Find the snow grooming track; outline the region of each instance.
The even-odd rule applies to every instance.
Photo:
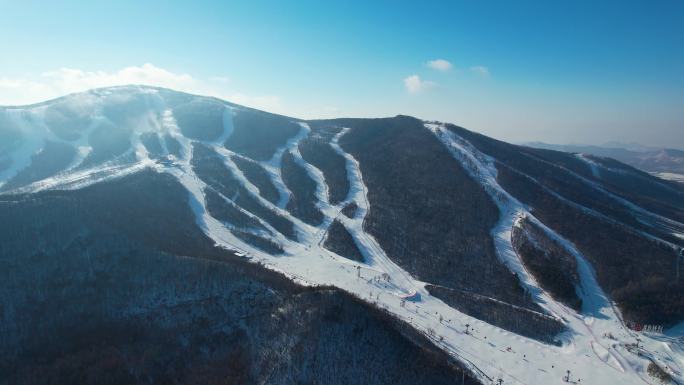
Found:
[[[635,334],[623,325],[619,313],[597,282],[593,269],[573,244],[545,225],[530,213],[525,206],[501,187],[496,180],[497,171],[492,158],[482,153],[466,140],[460,137],[441,124],[427,123],[425,125],[461,164],[473,179],[480,183],[500,210],[501,218],[492,231],[497,253],[511,271],[515,272],[524,286],[540,306],[556,317],[560,317],[571,331],[570,337],[575,357],[589,350],[593,352],[593,356],[614,370],[630,375],[630,382],[639,383],[653,380],[643,373],[647,360],[630,357],[625,357],[616,347],[619,341],[607,340],[614,345],[606,347],[601,343],[599,336],[611,335],[625,340],[621,343],[634,343]],[[572,309],[556,301],[540,287],[532,275],[527,271],[511,244],[511,231],[523,218],[527,218],[542,229],[546,234],[559,243],[574,256],[577,262],[580,279],[580,293],[583,303],[583,314],[578,314]],[[659,357],[667,356],[667,352],[657,352],[664,349],[657,341],[642,336],[646,350],[653,350],[652,354]],[[595,378],[596,373],[586,373]],[[572,370],[574,374],[582,371]]]

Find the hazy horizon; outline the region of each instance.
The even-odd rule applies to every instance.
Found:
[[[39,102],[69,93],[104,86],[139,83],[217,97],[240,104],[303,119],[410,115],[429,120],[447,121],[496,138],[517,143],[535,141],[560,144],[600,144],[613,141],[671,148],[684,148],[684,77],[683,28],[684,4],[671,2],[576,2],[572,3],[500,2],[488,5],[463,2],[424,5],[396,2],[322,4],[308,1],[287,4],[271,1],[245,3],[200,2],[203,6],[171,2],[93,4],[71,0],[63,4],[1,1],[0,36],[6,59],[0,65],[0,105],[17,105]]]

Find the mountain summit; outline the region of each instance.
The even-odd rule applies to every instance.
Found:
[[[126,86],[93,90],[30,106],[0,108],[0,265],[0,347],[0,377],[27,383],[37,371],[57,379],[70,368],[104,364],[125,384],[137,381],[214,383],[212,378],[231,379],[235,383],[482,383],[546,384],[563,383],[635,384],[654,381],[651,376],[684,381],[684,345],[677,325],[684,320],[684,267],[680,268],[684,243],[684,189],[611,159],[507,144],[448,123],[423,121],[407,116],[376,119],[302,120],[255,110],[216,99],[150,87]]]

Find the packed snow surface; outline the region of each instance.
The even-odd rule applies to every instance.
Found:
[[[662,172],[658,173],[655,173],[656,176],[662,179],[672,181],[683,183],[684,183],[684,174],[675,173],[667,172]]]
[[[297,241],[286,238],[261,219],[246,211],[242,211],[258,220],[268,231],[258,233],[284,248],[283,255],[273,256],[244,242],[231,232],[232,226],[211,216],[206,208],[205,189],[209,187],[196,175],[191,166],[194,140],[181,134],[172,111],[153,88],[119,87],[73,96],[75,102],[86,104],[93,115],[89,126],[69,140],[53,135],[43,120],[47,104],[5,110],[14,127],[24,132],[27,139],[0,154],[0,187],[27,166],[48,140],[71,144],[77,151],[73,161],[60,172],[9,192],[32,192],[47,189],[75,189],[149,168],[173,175],[189,192],[189,203],[202,230],[219,245],[284,274],[305,285],[334,285],[386,310],[421,331],[437,345],[457,359],[486,385],[503,379],[503,384],[561,384],[570,370],[570,382],[582,384],[643,384],[656,382],[645,370],[652,360],[679,381],[684,381],[684,326],[662,335],[637,334],[624,326],[618,312],[596,281],[592,268],[573,244],[545,226],[523,205],[497,183],[495,162],[441,124],[424,124],[493,199],[502,214],[491,232],[498,257],[513,272],[542,308],[567,326],[562,346],[545,344],[501,329],[457,311],[431,295],[425,288],[426,282],[419,281],[392,261],[374,237],[364,230],[363,223],[369,210],[368,193],[358,161],[339,145],[339,139],[350,131],[344,127],[329,143],[345,160],[350,189],[345,201],[333,206],[328,199],[328,187],[321,171],[302,159],[297,144],[311,133],[308,124],[299,121],[300,132],[282,145],[268,161],[260,162],[279,193],[279,201],[274,204],[261,197],[258,190],[230,159],[239,155],[222,146],[233,131],[233,115],[239,107],[226,104],[223,116],[224,132],[216,141],[200,141],[215,151],[251,195],[265,207],[294,222]],[[524,218],[532,220],[576,258],[581,282],[578,292],[583,300],[583,310],[579,313],[556,301],[541,288],[522,263],[511,243],[511,231]],[[130,124],[130,150],[105,162],[86,166],[81,165],[92,150],[87,138],[97,125],[111,118],[100,113],[103,103],[114,97],[118,100],[133,99],[141,94],[142,118]],[[325,217],[320,226],[312,226],[291,215],[285,208],[291,195],[281,176],[282,157],[288,151],[316,183],[316,204]],[[348,230],[365,259],[365,264],[349,260],[322,247],[328,228],[337,219]],[[162,140],[163,159],[153,159],[141,144],[142,136],[150,132],[167,135],[178,142],[181,150],[174,156]],[[651,220],[666,221],[625,201],[623,203]],[[359,208],[351,219],[340,212],[353,201]],[[594,176],[601,172],[592,164]],[[220,195],[228,202],[236,198]],[[641,341],[638,348],[633,345],[638,337]]]

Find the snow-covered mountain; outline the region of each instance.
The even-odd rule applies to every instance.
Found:
[[[0,108],[0,263],[4,265],[0,287],[1,370],[11,382],[24,382],[37,367],[59,376],[78,369],[60,364],[67,357],[86,367],[106,353],[83,353],[101,333],[119,335],[122,325],[151,325],[170,334],[158,337],[188,357],[173,375],[191,376],[200,368],[212,373],[220,367],[237,383],[457,383],[553,384],[567,382],[606,384],[656,383],[656,376],[684,382],[684,277],[680,278],[681,249],[684,245],[684,188],[609,159],[510,145],[446,123],[421,121],[411,117],[305,121],[238,106],[221,100],[150,87],[128,86],[94,90],[30,106]],[[135,380],[164,381],[166,374],[147,374],[135,341],[123,346],[112,343],[106,361]],[[171,365],[171,358],[159,352],[157,366]],[[139,335],[157,342],[144,327]],[[117,332],[99,332],[105,323]],[[42,346],[60,346],[39,354]],[[86,341],[65,347],[64,341]]]

